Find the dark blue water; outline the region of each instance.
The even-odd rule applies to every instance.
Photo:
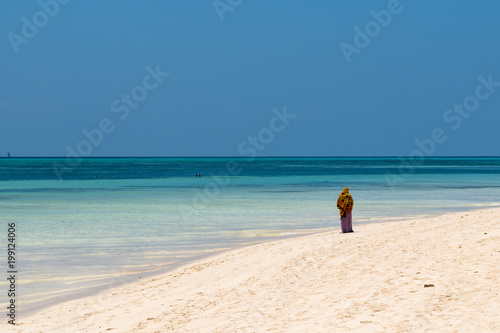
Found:
[[[0,158],[0,180],[49,180],[62,178],[64,180],[82,180],[91,179],[97,176],[102,179],[152,179],[178,177],[191,177],[197,174],[207,176],[226,171],[228,163],[232,162],[241,167],[240,176],[264,176],[268,177],[289,176],[381,175],[389,173],[400,175],[405,174],[426,174],[430,175],[449,174],[483,174],[500,175],[500,157],[476,157],[470,158],[452,157],[441,157],[427,158],[413,165],[409,159],[397,158],[358,157],[310,158],[258,158],[250,160],[246,158],[92,158],[76,160],[61,158]]]

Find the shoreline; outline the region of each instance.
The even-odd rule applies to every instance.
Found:
[[[154,278],[204,259],[231,251],[266,243],[287,239],[297,238],[340,230],[340,218],[337,225],[328,228],[306,229],[265,230],[265,233],[282,233],[280,237],[272,238],[272,236],[263,237],[264,239],[239,244],[233,247],[220,249],[213,248],[207,249],[193,256],[186,260],[180,261],[173,264],[167,263],[159,264],[161,268],[149,270],[128,272],[121,274],[113,274],[112,281],[101,284],[88,287],[77,288],[76,291],[60,296],[56,296],[38,301],[33,301],[27,309],[20,310],[28,317],[36,314],[44,310],[59,304],[83,298],[94,296],[106,290],[133,283],[138,282],[137,278]],[[357,226],[384,223],[400,222],[410,220],[434,217],[443,214],[429,214],[425,216],[413,217],[388,217],[376,223],[376,219],[362,220]]]
[[[265,231],[269,233],[277,233],[279,232],[283,234],[280,238],[270,238],[270,236],[266,239],[253,241],[246,243],[242,243],[230,248],[208,248],[186,260],[184,260],[171,264],[170,263],[160,264],[163,267],[151,270],[130,272],[122,274],[114,274],[111,282],[89,287],[77,288],[82,289],[62,296],[56,296],[33,303],[27,310],[21,308],[21,312],[28,317],[35,315],[40,312],[63,303],[94,296],[105,291],[122,286],[139,282],[138,278],[143,279],[154,278],[168,273],[197,262],[203,260],[228,252],[257,245],[281,240],[297,238],[328,232],[335,227],[330,228],[308,229],[289,229]],[[32,309],[38,305],[42,306],[38,309]]]
[[[358,258],[361,268],[352,267],[358,277],[366,274],[376,279],[385,274],[407,276],[410,272],[398,271],[398,262],[387,263],[391,256],[383,253],[384,247],[394,241],[402,246],[415,243],[415,237],[429,243],[422,231],[428,230],[432,221],[439,222],[438,228],[447,228],[447,234],[467,232],[467,228],[460,230],[451,224],[461,223],[464,215],[469,222],[474,215],[490,215],[495,217],[486,226],[484,238],[499,238],[500,208],[480,208],[463,212],[455,212],[415,220],[409,219],[396,222],[383,222],[354,225],[354,234],[339,234],[336,226],[330,231],[289,237],[240,247],[212,254],[187,263],[167,272],[104,290],[95,295],[56,304],[36,312],[28,317],[18,314],[16,332],[28,332],[39,330],[49,325],[51,331],[64,331],[68,325],[78,331],[91,327],[104,331],[109,328],[120,331],[134,328],[139,331],[157,327],[158,331],[179,330],[188,325],[194,330],[212,327],[220,331],[231,328],[271,328],[281,319],[291,323],[300,316],[295,310],[285,311],[297,299],[316,297],[318,302],[326,302],[328,308],[340,307],[343,302],[328,303],[328,299],[342,299],[341,294],[354,306],[366,299],[352,292],[335,294],[336,281],[330,281],[329,288],[315,288],[306,282],[319,273],[323,279],[348,273],[338,271],[347,261],[336,253],[343,250],[341,244],[346,243],[351,249],[366,248],[367,253],[382,255],[382,262],[364,262],[362,257]],[[373,316],[386,312],[391,305],[387,304],[370,315],[361,311],[366,320],[357,321],[358,327],[340,318],[338,329],[367,329],[373,331],[381,330]],[[297,321],[311,326],[296,326],[308,330],[320,329],[318,319],[313,316]],[[478,269],[474,280],[492,280],[492,290],[500,290],[499,279],[492,276],[483,276]],[[405,237],[393,241],[385,229],[396,230]],[[235,308],[253,318],[249,321],[241,316],[230,315]],[[440,286],[419,290],[422,286],[413,286],[415,295],[433,289],[437,291]],[[500,328],[500,315],[494,314],[491,319],[495,329]],[[500,264],[500,247],[491,256],[496,264]],[[433,244],[427,244],[424,254],[433,257]],[[146,318],[144,311],[130,311],[138,304],[148,309]],[[163,313],[162,307],[170,308],[178,317]],[[235,298],[231,293],[220,299],[221,294],[229,290],[241,295]],[[405,232],[406,227],[419,231],[413,236]],[[339,262],[323,272],[323,265],[331,265],[330,261]],[[182,319],[186,311],[197,315]],[[195,302],[205,303],[205,308],[196,307]],[[324,314],[319,309],[315,316],[321,318]],[[398,253],[406,260],[409,253]],[[198,326],[206,321],[213,323],[206,326]],[[366,245],[374,245],[383,247],[371,249]],[[367,279],[364,285],[373,283],[372,279]],[[146,291],[151,295],[146,297],[140,293]],[[375,273],[371,272],[371,266],[376,265]],[[270,320],[266,313],[276,315]],[[129,319],[123,323],[115,318]],[[357,288],[364,287],[358,283],[353,282]],[[389,325],[383,328],[390,330],[395,328]],[[263,287],[268,293],[264,293],[257,286]],[[417,274],[424,276],[423,268]],[[428,234],[433,239],[439,235]],[[493,307],[500,307],[499,300]],[[306,305],[314,308],[314,302]],[[213,290],[212,295],[204,289]],[[452,252],[444,255],[454,256]],[[214,308],[221,311],[213,313]],[[227,321],[234,317],[233,323]],[[276,272],[276,266],[282,269]],[[324,260],[329,255],[331,260]],[[217,289],[213,284],[220,285]],[[218,275],[219,279],[212,278]]]
[[[111,282],[88,287],[77,288],[81,290],[60,296],[56,296],[39,301],[32,302],[28,309],[21,309],[21,313],[24,313],[28,317],[35,315],[40,312],[63,303],[94,296],[104,291],[122,286],[139,282],[138,278],[152,278],[166,274],[175,270],[218,255],[252,246],[283,240],[298,238],[331,232],[340,229],[340,218],[337,225],[328,228],[308,229],[294,229],[272,230],[265,230],[265,233],[280,233],[283,235],[278,238],[273,238],[269,236],[265,239],[257,240],[252,242],[239,244],[234,247],[221,249],[205,249],[203,253],[199,253],[185,260],[172,264],[159,264],[164,267],[143,271],[129,272],[122,274],[114,274]],[[357,226],[385,223],[400,222],[417,219],[428,218],[443,215],[441,214],[429,214],[425,217],[388,217],[376,223],[375,219],[363,220]],[[38,308],[34,307],[41,306]]]

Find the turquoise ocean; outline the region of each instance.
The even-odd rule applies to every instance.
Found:
[[[9,223],[15,223],[17,302],[20,317],[63,300],[90,294],[106,288],[169,270],[192,260],[224,250],[264,241],[340,228],[336,199],[344,187],[349,187],[355,202],[353,214],[354,231],[356,224],[382,222],[428,216],[449,212],[500,206],[500,157],[451,158],[436,157],[417,160],[365,157],[336,157],[330,158],[93,158],[78,160],[67,160],[63,158],[0,158],[0,230],[6,243]],[[7,280],[0,281],[0,290],[7,290]]]

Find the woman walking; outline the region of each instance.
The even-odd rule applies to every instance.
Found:
[[[352,197],[349,192],[349,190],[346,186],[338,198],[337,203],[337,208],[339,209],[341,218],[341,228],[343,233],[353,232],[352,225],[352,211],[354,202]]]

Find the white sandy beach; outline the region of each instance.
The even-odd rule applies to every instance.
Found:
[[[357,226],[354,219],[354,234],[339,234],[338,228],[331,232],[270,242],[229,251],[196,262],[162,275],[106,290],[98,295],[59,304],[28,317],[18,312],[15,327],[6,323],[5,314],[0,330],[17,332],[289,332],[500,332],[500,208],[494,208],[445,215],[421,220],[394,222]]]

